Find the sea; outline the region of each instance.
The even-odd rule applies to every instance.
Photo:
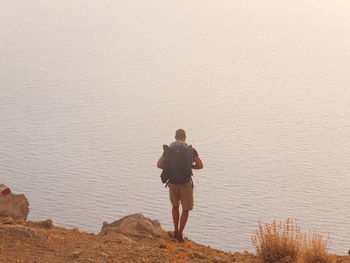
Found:
[[[162,184],[156,163],[162,152],[162,145],[174,142],[175,129],[182,128],[187,131],[187,142],[196,149],[204,163],[204,170],[193,171],[195,206],[191,213],[184,234],[193,241],[227,251],[254,251],[251,239],[260,224],[294,219],[304,232],[317,231],[330,241],[330,253],[347,254],[350,244],[350,0],[296,0],[292,1],[270,0],[199,0],[55,0],[0,0],[0,183],[8,185],[14,193],[24,193],[30,201],[29,220],[53,219],[54,224],[97,234],[104,221],[111,222],[129,214],[138,213],[159,221],[166,230],[173,230],[168,189]]]

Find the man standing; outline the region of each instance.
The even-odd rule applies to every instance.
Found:
[[[169,195],[172,206],[172,214],[174,226],[174,237],[180,242],[184,242],[183,235],[183,231],[188,219],[189,213],[193,208],[194,204],[192,174],[192,169],[203,169],[203,163],[199,156],[197,151],[186,143],[186,132],[182,129],[178,129],[175,134],[175,140],[163,154],[159,159],[156,166],[161,169],[167,169],[169,176]],[[182,212],[180,216],[179,206],[181,202],[182,208]]]

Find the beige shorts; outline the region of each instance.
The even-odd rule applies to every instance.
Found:
[[[192,182],[189,182],[185,184],[169,184],[169,195],[171,203],[173,207],[179,207],[180,203],[181,203],[183,210],[192,210],[194,205],[194,200]]]

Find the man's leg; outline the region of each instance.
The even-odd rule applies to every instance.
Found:
[[[180,225],[177,237],[177,240],[180,242],[184,242],[183,235],[183,231],[187,222],[189,214],[189,210],[183,210],[181,216],[180,221]]]
[[[181,216],[180,220],[180,224],[179,231],[178,231],[181,236],[182,234],[188,219],[189,213],[189,211],[187,210],[183,210]]]
[[[179,210],[180,200],[179,196],[178,189],[177,185],[171,184],[169,186],[169,195],[172,206],[172,214],[174,226],[174,235],[175,239],[179,230],[179,226],[180,214]]]
[[[184,242],[183,236],[183,232],[189,217],[189,211],[193,209],[194,202],[193,191],[192,183],[190,182],[181,187],[181,197],[182,211],[180,219],[179,233],[178,237],[178,241],[183,242]]]
[[[179,232],[179,220],[180,218],[179,207],[173,207],[172,210],[172,214],[174,226],[174,234],[180,233]]]

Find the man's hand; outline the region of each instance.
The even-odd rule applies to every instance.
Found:
[[[163,154],[159,159],[157,163],[157,166],[159,169],[163,169],[164,167],[163,168],[165,161],[166,158]]]
[[[192,169],[202,169],[203,167],[203,163],[201,159],[200,160],[199,156],[195,156],[194,159],[195,164],[193,166],[192,164]]]

